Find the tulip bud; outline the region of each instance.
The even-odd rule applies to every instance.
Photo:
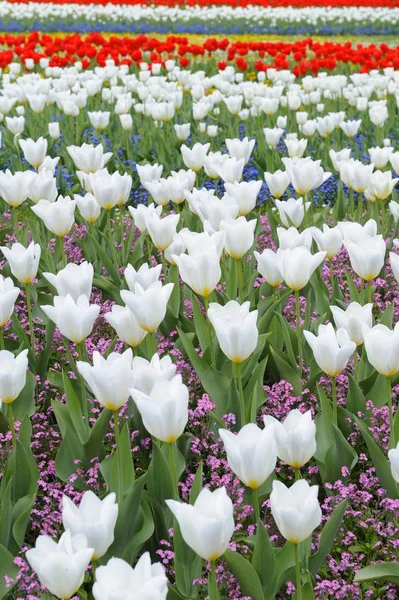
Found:
[[[274,437],[277,447],[277,454],[280,459],[292,467],[298,469],[305,465],[313,456],[316,451],[316,426],[312,419],[311,410],[303,413],[294,408],[288,415],[282,423],[268,415],[264,416],[264,424],[267,429],[273,428]]]
[[[123,354],[112,352],[105,360],[96,350],[93,354],[93,366],[86,362],[78,361],[77,366],[78,370],[92,391],[96,399],[106,408],[113,411],[119,410],[129,399],[129,390],[133,383],[132,361],[133,357],[132,351],[129,347]]]
[[[166,500],[166,503],[178,521],[182,536],[187,545],[203,559],[213,561],[223,555],[227,548],[234,531],[233,505],[223,486],[213,492],[206,488],[200,492],[194,505],[182,503],[172,500]]]
[[[270,505],[272,514],[278,528],[282,536],[293,544],[298,544],[308,538],[316,528],[320,525],[322,516],[321,509],[317,498],[318,494],[318,486],[311,486],[303,479],[296,481],[289,489],[280,481],[273,481],[273,490],[270,496]]]
[[[397,448],[390,449],[388,452],[388,458],[390,462],[391,466],[391,470],[392,476],[395,481],[399,483],[399,442],[396,447]]]
[[[161,563],[151,563],[150,555],[147,551],[139,559],[134,568],[130,564],[119,558],[111,558],[105,566],[98,567],[96,571],[96,579],[92,591],[94,600],[113,600],[116,594],[119,598],[129,599],[133,592],[137,600],[143,600],[146,598],[151,598],[151,600],[166,600],[168,593],[168,581]]]
[[[304,335],[313,352],[317,364],[325,373],[332,377],[336,377],[346,366],[353,353],[356,349],[356,344],[350,340],[349,336],[346,330],[342,328],[335,332],[332,323],[326,325],[320,324],[318,330],[318,337],[309,331],[303,331]]]
[[[155,438],[167,443],[172,443],[178,439],[183,433],[188,420],[188,402],[189,398],[188,389],[182,382],[181,375],[176,375],[170,380],[163,378],[156,379],[149,394],[144,393],[138,389],[131,387],[130,393],[139,411],[146,429]]]
[[[219,429],[219,434],[222,439],[225,449],[230,467],[237,476],[244,484],[252,489],[256,489],[260,487],[273,472],[276,466],[277,454],[277,450],[272,430],[269,427],[262,430],[255,424],[251,423],[246,425],[235,435],[230,431],[223,429]]]
[[[89,223],[95,222],[100,215],[101,211],[101,207],[96,200],[92,193],[87,193],[83,196],[74,194],[74,199],[76,202],[80,213],[83,218]]]
[[[256,323],[258,315],[258,310],[249,312],[250,302],[245,302],[241,305],[237,302],[232,300],[223,306],[216,303],[210,303],[208,311],[208,317],[214,328],[221,348],[223,352],[233,363],[238,364],[244,361],[253,353],[256,348],[258,339],[258,331]]]
[[[104,318],[116,332],[118,336],[123,342],[132,347],[135,348],[140,345],[147,334],[138,324],[137,319],[129,308],[117,305],[113,305],[111,311],[105,314]]]
[[[11,404],[19,395],[25,386],[28,363],[28,350],[24,350],[16,356],[7,350],[2,350],[0,353],[0,400],[5,404]]]
[[[306,246],[301,246],[279,251],[277,254],[277,264],[287,286],[297,292],[307,285],[313,273],[325,258],[327,252],[318,252],[314,256]]]
[[[4,326],[13,314],[15,302],[20,292],[20,289],[14,285],[12,278],[5,278],[0,274],[0,327]]]
[[[71,229],[75,221],[74,213],[76,204],[76,200],[72,200],[69,196],[62,197],[61,194],[55,202],[50,202],[46,200],[40,200],[37,205],[31,207],[33,211],[40,219],[42,219],[47,229],[58,237],[64,237]]]
[[[85,261],[79,265],[72,263],[68,263],[65,268],[59,271],[57,275],[52,273],[44,272],[43,275],[56,290],[58,295],[63,297],[70,295],[73,299],[76,302],[81,295],[85,295],[89,300],[91,294],[94,270],[92,265]]]
[[[363,306],[356,302],[353,302],[344,310],[335,305],[330,307],[336,327],[339,328],[344,328],[347,332],[351,341],[353,341],[357,346],[363,344],[363,334],[362,330],[363,324],[370,328],[372,327],[372,314],[373,304],[370,303]]]
[[[54,140],[58,140],[60,137],[60,126],[58,122],[50,122],[48,125],[49,136]]]
[[[12,249],[0,245],[0,249],[6,258],[12,273],[21,284],[28,285],[36,277],[39,265],[41,250],[40,245],[36,244],[32,241],[26,249],[21,243],[14,243],[11,248]]]
[[[367,281],[370,281],[377,277],[384,265],[386,248],[385,242],[381,235],[370,238],[365,238],[361,239],[356,243],[349,241],[343,241],[349,255],[351,266],[358,276]]]
[[[118,506],[115,502],[115,493],[110,493],[102,501],[91,491],[86,491],[83,495],[78,508],[65,494],[63,497],[62,519],[65,530],[69,530],[72,536],[82,534],[87,538],[87,543],[94,551],[92,558],[93,561],[97,560],[103,556],[114,541],[114,530],[118,514]]]
[[[157,281],[144,290],[140,284],[136,283],[134,293],[126,290],[121,290],[121,295],[122,299],[133,313],[137,321],[138,325],[148,333],[154,333],[165,317],[168,302],[172,292],[174,284],[170,282],[163,287],[161,282]]]
[[[393,330],[381,324],[376,325],[370,329],[364,323],[362,330],[367,357],[370,364],[382,375],[389,377],[396,374],[399,370],[399,324],[398,322]]]
[[[41,306],[45,313],[56,325],[62,334],[71,341],[77,344],[81,342],[89,336],[100,311],[100,306],[96,305],[90,305],[87,296],[81,295],[75,302],[71,296],[67,295],[66,297],[54,296],[54,306],[48,305]]]
[[[277,287],[283,282],[283,277],[278,267],[277,260],[277,254],[270,249],[265,249],[260,255],[256,250],[254,254],[258,264],[258,270],[261,275],[266,281],[270,285],[273,287]]]
[[[94,549],[87,547],[86,537],[82,534],[73,536],[68,529],[61,537],[58,544],[48,536],[42,535],[37,538],[35,547],[26,552],[26,557],[30,565],[37,575],[41,584],[50,591],[53,595],[62,600],[68,600],[75,595],[83,583],[86,570],[92,558]]]
[[[23,152],[24,156],[28,163],[34,167],[34,168],[38,168],[42,163],[46,155],[47,151],[47,140],[41,136],[36,142],[30,138],[26,140],[22,139],[19,140],[19,144]]]

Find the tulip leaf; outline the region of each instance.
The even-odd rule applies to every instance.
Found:
[[[70,379],[66,376],[64,371],[62,372],[63,388],[66,396],[68,409],[77,435],[81,444],[83,445],[88,441],[89,433],[88,424],[84,422],[83,416],[82,403],[87,402],[87,398],[83,398],[80,400],[77,395]]]
[[[386,404],[388,399],[387,392],[387,384],[386,377],[378,373],[374,384],[368,392],[366,398],[372,400],[375,407],[380,408]]]
[[[168,583],[168,589],[167,600],[187,600],[186,597],[181,595],[178,591],[176,587],[172,586],[172,584]]]
[[[173,265],[170,265],[168,274],[169,278],[169,282],[174,283],[174,286],[168,303],[168,307],[171,311],[172,314],[175,319],[178,319],[180,311],[180,291],[179,272],[177,267]]]
[[[389,582],[399,587],[399,562],[382,562],[376,564],[367,566],[356,573],[354,578],[354,582],[375,581]]]
[[[98,288],[105,292],[104,295],[106,299],[108,297],[113,300],[118,304],[121,304],[120,289],[120,282],[118,286],[117,286],[103,276],[95,274],[93,278],[93,285]]]
[[[328,312],[330,307],[330,303],[328,289],[326,284],[321,276],[320,270],[316,269],[312,276],[310,280],[310,284],[312,289],[313,295],[313,300],[311,303],[312,309],[318,313],[321,314]]]
[[[342,476],[342,467],[346,466],[351,471],[358,460],[358,456],[355,450],[349,443],[339,428],[332,423],[332,430],[334,438],[334,442],[328,449],[325,456],[325,465],[326,471],[325,478],[327,481],[334,482]]]
[[[293,387],[293,394],[296,396],[300,396],[302,389],[302,383],[297,371],[292,368],[291,365],[286,362],[285,355],[280,351],[276,350],[272,347],[270,347],[271,353],[277,367],[280,377],[284,380],[289,382]]]
[[[84,452],[83,445],[81,444],[77,435],[66,404],[62,404],[57,401],[52,401],[51,405],[57,421],[62,437],[62,441],[58,449],[55,461],[55,467],[57,476],[63,481],[67,481],[72,474],[76,472],[77,466],[77,461],[82,463],[84,458]],[[79,481],[75,481],[75,486],[79,486]]]
[[[198,496],[201,491],[203,486],[202,482],[203,472],[203,465],[202,461],[201,461],[198,466],[193,482],[191,488],[190,494],[190,498],[189,500],[190,504],[194,504]]]
[[[1,488],[0,501],[1,499],[0,508],[0,544],[8,548],[10,539],[10,535],[12,526],[12,503],[11,494],[12,490],[13,476],[12,476],[7,480],[9,481],[3,482],[7,485],[2,485]]]
[[[26,415],[32,416],[35,411],[35,406],[34,395],[36,384],[36,379],[34,375],[28,370],[26,378],[26,383],[23,389],[19,395],[13,403],[12,407],[14,419],[18,421],[22,421]]]
[[[392,327],[395,303],[391,302],[385,309],[382,314],[381,314],[379,319],[379,323],[384,325],[389,328],[393,328]]]
[[[30,420],[26,415],[20,426],[19,433],[17,439],[16,448],[10,456],[3,478],[5,486],[11,476],[13,477],[12,494],[12,499],[14,504],[22,497],[36,493],[39,474],[38,468],[31,449],[31,440],[32,428]]]
[[[19,567],[14,563],[14,558],[10,552],[2,545],[0,543],[0,600],[9,597],[9,594],[13,586],[15,585],[17,576],[19,571]]]
[[[154,522],[150,506],[143,499],[140,510],[140,526],[125,549],[123,555],[124,558],[127,562],[132,563],[146,542],[150,539],[154,532]]]
[[[201,578],[202,564],[202,559],[184,542],[177,519],[174,517],[173,524],[174,535],[173,533],[174,563],[175,575],[177,588],[182,595],[188,598],[192,598],[195,592],[195,587],[193,584],[193,580]]]
[[[296,355],[298,351],[297,347],[297,343],[296,336],[294,329],[288,324],[286,320],[281,313],[276,311],[275,316],[280,322],[284,339],[285,345],[285,352],[287,355],[290,364],[295,370],[297,366]]]
[[[290,289],[289,289],[282,292],[277,300],[270,305],[268,307],[264,313],[258,321],[258,329],[260,334],[266,333],[269,331],[269,327],[272,320],[275,316],[275,312],[280,310],[281,312],[287,302],[289,297],[292,293]]]
[[[381,486],[386,490],[389,497],[393,499],[398,498],[398,491],[396,483],[392,476],[390,464],[388,460],[371,435],[367,426],[361,419],[354,417],[359,427],[367,447]]]
[[[203,313],[200,305],[199,301],[193,293],[192,296],[192,306],[195,328],[196,333],[202,352],[205,353],[205,351],[209,346],[210,341],[209,332],[209,327],[207,323],[206,318]]]
[[[367,411],[366,401],[363,394],[358,384],[352,375],[349,375],[349,388],[346,400],[346,406],[349,411],[355,415],[356,415],[360,412],[366,415]]]
[[[103,474],[108,473],[108,477],[107,482],[111,491],[114,491],[117,495],[118,502],[130,487],[135,479],[135,473],[128,425],[126,422],[120,433],[118,445],[114,451],[102,464],[109,461],[109,471],[105,470]]]
[[[347,282],[350,294],[350,298],[351,302],[358,302],[362,299],[360,299],[360,295],[354,282],[352,275],[348,272],[347,271],[346,276]]]
[[[103,265],[111,277],[116,287],[119,288],[120,286],[120,277],[118,269],[116,265],[115,265],[105,249],[99,243],[91,233],[88,233],[88,237],[94,246],[96,251],[99,256]]]
[[[320,538],[318,549],[309,559],[309,570],[314,576],[318,573],[331,549],[333,543],[340,529],[347,505],[348,500],[346,499],[339,503],[326,523],[323,528]]]
[[[152,457],[150,465],[148,469],[148,479],[147,486],[149,493],[157,499],[163,508],[165,507],[164,503],[166,499],[170,499],[174,497],[174,487],[168,462],[158,444],[154,442],[152,449]]]
[[[13,517],[12,533],[16,544],[15,553],[23,546],[26,532],[29,522],[31,512],[36,498],[36,494],[32,494],[19,499],[13,508],[12,519]]]
[[[209,395],[212,401],[216,406],[216,411],[219,416],[226,414],[228,392],[230,384],[231,378],[212,368],[197,354],[188,336],[180,329],[178,329],[180,339],[183,345],[184,351],[188,357],[196,373],[199,378],[204,389]]]
[[[260,579],[256,570],[247,559],[237,552],[228,549],[223,555],[223,558],[236,579],[240,587],[243,596],[249,596],[253,600],[265,600]]]
[[[56,327],[54,321],[48,320],[46,327],[46,331],[45,335],[46,345],[44,349],[38,353],[37,359],[36,370],[36,374],[39,375],[41,380],[44,380],[48,369],[49,360],[52,353],[52,342],[54,334],[55,328]]]
[[[265,597],[267,599],[266,592],[271,580],[274,576],[275,564],[275,555],[273,546],[270,540],[266,529],[262,521],[260,519],[257,524],[257,529],[255,539],[255,544],[252,561],[252,565],[255,569],[259,577]]]
[[[275,553],[275,575],[271,581],[267,589],[267,593],[265,595],[265,599],[268,600],[274,599],[283,584],[288,580],[293,580],[295,560],[294,553],[294,548],[292,543],[286,542],[284,546]]]

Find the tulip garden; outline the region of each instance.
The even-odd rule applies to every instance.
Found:
[[[399,130],[399,0],[225,0],[153,1],[0,1],[0,550],[0,600],[396,600],[399,596]]]

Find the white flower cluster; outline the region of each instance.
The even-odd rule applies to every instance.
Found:
[[[253,27],[258,31],[263,28],[298,26],[302,24],[315,29],[326,26],[365,27],[382,28],[388,26],[392,28],[399,23],[399,8],[347,7],[305,7],[301,8],[285,7],[263,7],[250,5],[243,7],[221,6],[198,6],[176,7],[144,5],[57,4],[32,2],[21,4],[2,1],[0,5],[0,19],[4,22],[39,22],[44,23],[64,21],[84,22],[90,24],[116,24],[137,23],[169,26],[171,32],[176,24],[182,25],[194,23],[198,25],[207,25],[208,31],[214,28],[217,32],[222,24],[225,29],[242,24]]]

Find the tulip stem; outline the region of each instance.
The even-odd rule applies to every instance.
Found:
[[[120,451],[120,437],[118,417],[118,410],[113,411],[114,427],[114,431],[116,446],[116,457],[117,479],[118,479],[117,484],[117,501],[121,503],[122,497],[122,492],[123,488],[122,483],[122,469]]]
[[[155,332],[151,332],[153,333],[148,333],[147,340],[148,338],[148,343],[149,355],[150,353],[149,359],[151,360],[153,356],[157,353],[157,347],[156,343]]]
[[[148,255],[148,260],[150,268],[152,265],[152,250],[151,239],[148,233],[147,234],[146,239],[146,243]]]
[[[367,289],[368,303],[372,303],[372,288],[371,281],[368,281]]]
[[[296,315],[296,324],[297,342],[298,346],[299,368],[299,373],[300,379],[302,379],[303,365],[302,337],[301,325],[300,306],[300,302],[299,291],[295,290]]]
[[[333,258],[330,258],[329,264],[330,268],[330,275],[331,293],[331,300],[333,300],[334,286],[334,279],[333,262]]]
[[[82,409],[85,422],[87,431],[89,431],[89,422],[88,405],[86,393],[85,381],[82,375],[80,373],[79,376],[81,389]],[[78,357],[81,362],[85,360],[84,354],[85,346],[85,341],[83,341],[77,344]]]
[[[177,474],[176,462],[175,453],[175,442],[173,442],[168,444],[169,448],[170,459],[172,475],[174,492],[176,495],[177,500],[179,497],[178,481]]]
[[[236,264],[237,283],[238,285],[238,297],[241,304],[243,300],[243,279],[242,264],[241,259],[237,259],[235,260]]]
[[[215,357],[212,340],[212,326],[208,316],[209,304],[209,300],[208,296],[204,296],[204,306],[206,314],[207,323],[208,327],[209,345],[211,356],[211,364],[213,368],[216,368],[216,364]]]
[[[295,481],[297,481],[301,479],[301,473],[299,468],[296,468],[294,469],[295,473]]]
[[[61,238],[60,240],[61,250],[61,258],[62,266],[65,267],[66,267],[67,263],[67,259],[65,249],[65,238]]]
[[[167,279],[167,267],[166,262],[165,255],[164,251],[161,251],[162,257],[162,270],[164,278],[164,284],[166,283]]]
[[[8,409],[7,414],[11,433],[12,437],[12,442],[13,448],[15,451],[16,447],[16,441],[15,424],[13,414],[12,403],[8,404]]]
[[[396,445],[395,442],[394,419],[393,414],[392,397],[392,393],[391,378],[386,376],[387,388],[387,398],[389,414],[390,433],[389,448],[395,448]]]
[[[120,223],[121,243],[121,247],[122,263],[124,263],[124,230],[123,211],[123,207],[121,206],[119,206]]]
[[[256,520],[257,525],[258,524],[260,520],[260,516],[259,495],[259,488],[253,488],[252,492],[253,504],[254,512]]]
[[[357,348],[356,348],[353,355],[353,375],[356,382],[358,379],[358,370],[359,364]]]
[[[28,316],[29,328],[30,332],[31,348],[33,355],[35,354],[34,337],[34,332],[32,318],[32,312],[31,301],[29,285],[28,283],[26,286],[25,284],[26,300],[27,310]]]
[[[216,572],[215,573],[216,562],[214,561],[210,561],[210,571],[208,583],[208,592],[210,600],[219,600],[219,595],[217,587]]]
[[[334,376],[332,379],[332,390],[333,410],[333,423],[336,427],[337,425],[337,396],[336,383],[336,379]]]
[[[12,220],[13,232],[18,243],[19,240],[18,229],[18,211],[16,207],[12,207],[11,209],[12,213]]]
[[[245,408],[244,389],[243,391],[242,374],[241,363],[237,363],[236,366],[236,373],[239,392],[240,397],[240,401],[241,427],[243,427],[246,423]]]
[[[300,569],[299,547],[299,544],[294,544],[295,567],[296,577],[296,600],[302,600],[301,574]]]
[[[4,338],[3,326],[1,327],[0,328],[0,350],[4,350],[5,349]]]

